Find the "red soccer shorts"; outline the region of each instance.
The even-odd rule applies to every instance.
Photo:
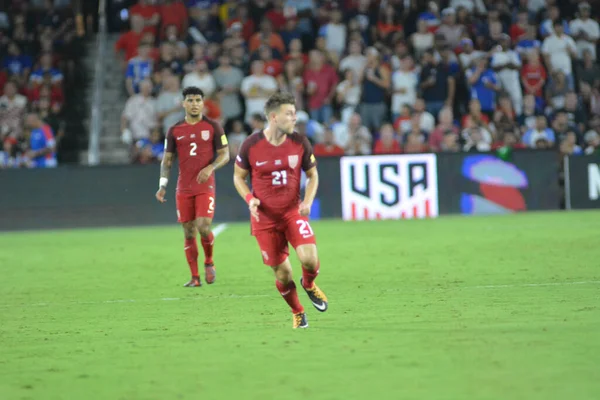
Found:
[[[295,210],[284,215],[274,228],[260,229],[260,222],[254,226],[253,233],[257,241],[262,254],[264,264],[273,267],[282,264],[289,255],[288,241],[296,249],[299,245],[312,244],[316,244],[315,236],[310,225],[307,217],[301,216],[297,210]]]
[[[194,195],[182,193],[177,193],[176,198],[176,203],[178,222],[183,223],[189,222],[201,217],[209,218],[213,218],[215,207],[215,197],[213,193],[205,193]]]

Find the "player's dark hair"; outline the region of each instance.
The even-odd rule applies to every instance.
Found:
[[[204,100],[204,92],[200,88],[193,86],[189,86],[184,89],[182,93],[184,100],[187,96],[192,95],[200,95]]]
[[[281,105],[288,104],[296,106],[296,101],[294,95],[288,92],[279,92],[272,95],[267,101],[264,108],[266,115],[276,110],[278,110]]]

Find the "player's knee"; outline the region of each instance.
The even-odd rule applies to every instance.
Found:
[[[199,223],[198,224],[198,230],[201,236],[204,237],[208,237],[210,234],[211,230],[211,226],[209,223],[201,222]]]
[[[282,264],[275,267],[272,267],[274,271],[276,279],[283,284],[286,285],[293,279],[292,272],[292,270],[290,266],[285,264]]]
[[[304,254],[299,257],[302,266],[309,270],[314,270],[317,268],[318,264],[318,259],[316,255],[317,254]]]
[[[193,223],[184,223],[183,226],[184,231],[184,235],[186,239],[191,239],[195,238],[195,233],[196,235],[195,229]]]

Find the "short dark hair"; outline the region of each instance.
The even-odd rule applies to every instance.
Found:
[[[278,109],[282,105],[286,104],[290,104],[296,106],[296,101],[294,95],[288,92],[279,92],[272,95],[267,101],[264,108],[265,113],[268,117],[268,114]]]
[[[200,88],[193,86],[189,86],[184,89],[182,93],[184,100],[187,96],[192,95],[200,95],[204,100],[204,92]]]

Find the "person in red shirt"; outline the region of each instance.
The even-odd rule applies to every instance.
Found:
[[[509,147],[513,149],[526,149],[526,146],[520,142],[518,137],[513,130],[507,130],[503,132],[501,141],[497,141],[492,144],[491,150],[496,150],[503,147]]]
[[[260,59],[264,62],[264,73],[273,77],[279,76],[283,71],[283,64],[280,60],[273,58],[273,53],[271,48],[267,46],[261,46],[258,51]]]
[[[199,231],[205,256],[205,279],[208,284],[212,284],[216,277],[213,255],[214,236],[211,230],[211,225],[215,210],[215,186],[214,171],[227,164],[229,160],[228,142],[222,127],[219,123],[204,116],[204,94],[201,89],[191,86],[183,90],[183,106],[185,110],[185,119],[171,127],[166,134],[164,155],[161,165],[159,188],[155,196],[159,202],[164,203],[169,176],[175,154],[179,160],[179,175],[177,184],[176,201],[178,220],[183,226],[185,241],[184,249],[192,277],[185,287],[198,287],[202,285],[198,272],[198,251],[196,236]]]
[[[521,71],[521,79],[524,89],[524,95],[532,94],[537,98],[542,98],[543,94],[543,88],[547,78],[547,74],[545,68],[541,63],[539,53],[536,51],[531,51],[528,57],[528,63],[524,65]]]
[[[526,9],[519,11],[517,15],[517,21],[510,27],[509,31],[510,37],[513,43],[517,43],[521,38],[523,36],[527,33],[527,28],[529,25],[529,20],[528,22],[529,17],[528,13]]]
[[[289,259],[288,241],[295,249],[302,266],[302,277],[300,281],[314,306],[320,312],[326,311],[328,307],[327,298],[314,282],[319,272],[319,264],[315,236],[308,219],[311,207],[317,191],[319,181],[315,157],[307,137],[294,131],[296,120],[295,98],[291,93],[281,92],[270,96],[265,105],[265,111],[268,121],[267,127],[251,135],[244,141],[236,158],[234,174],[234,184],[239,194],[248,204],[251,215],[251,231],[258,243],[263,257],[263,262],[273,269],[276,279],[276,287],[293,312],[293,328],[307,328],[308,324],[303,306],[299,301]],[[300,201],[300,185],[302,170],[307,178],[304,200]],[[251,175],[252,193],[245,179]]]
[[[312,50],[309,55],[310,61],[309,67],[305,70],[303,78],[307,92],[308,110],[311,118],[321,123],[329,123],[333,112],[331,104],[335,95],[339,78],[335,69],[330,65],[325,62],[325,57],[323,53],[317,50]]]
[[[376,140],[374,147],[373,154],[398,154],[402,152],[400,145],[395,136],[394,128],[390,123],[382,125],[380,132],[380,138]]]
[[[164,4],[161,5],[159,10],[161,23],[161,35],[164,39],[166,36],[166,28],[170,25],[176,25],[178,36],[187,31],[188,27],[188,20],[189,18],[187,9],[182,0],[164,0]]]
[[[330,128],[326,128],[324,135],[324,139],[322,143],[315,144],[314,148],[314,152],[315,156],[320,157],[328,157],[343,156],[345,152],[343,148],[336,144],[334,138],[334,134]]]
[[[142,17],[144,21],[144,26],[153,32],[155,36],[157,32],[157,27],[160,21],[160,11],[158,6],[151,4],[149,0],[138,0],[138,4],[136,4],[129,9],[129,13],[131,16],[138,15]]]
[[[147,32],[144,27],[144,21],[142,17],[138,15],[132,15],[130,19],[131,30],[121,35],[115,44],[115,52],[118,53],[122,51],[125,53],[125,61],[127,62],[136,55],[139,44],[144,34]]]
[[[275,0],[272,10],[267,11],[265,15],[271,22],[275,31],[279,31],[282,30],[286,23],[286,18],[284,14],[284,0]]]

